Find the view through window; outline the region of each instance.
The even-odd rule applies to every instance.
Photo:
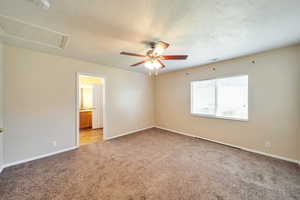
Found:
[[[242,120],[248,120],[248,76],[246,75],[240,76],[232,77],[216,79],[200,81],[191,81],[191,113],[194,114],[219,118],[224,118]]]

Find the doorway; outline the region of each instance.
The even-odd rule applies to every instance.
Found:
[[[104,118],[105,114],[105,78],[102,76],[94,74],[78,73],[77,78],[77,110],[76,108],[77,116],[77,129],[76,140],[77,146],[85,145],[103,141],[104,139],[105,122]]]

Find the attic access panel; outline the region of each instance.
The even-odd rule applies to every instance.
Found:
[[[0,37],[4,39],[8,39],[19,40],[23,42],[54,48],[63,49],[65,48],[68,40],[69,40],[69,36],[65,34],[51,30],[47,28],[40,26],[32,24],[27,23],[20,20],[5,16],[0,15]]]

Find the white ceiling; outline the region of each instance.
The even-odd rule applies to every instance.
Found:
[[[300,0],[294,0],[127,0],[49,0],[52,7],[47,11],[36,6],[28,0],[0,0],[0,14],[18,19],[31,24],[39,25],[70,36],[67,46],[62,50],[36,44],[23,42],[15,40],[7,40],[6,42],[16,45],[54,54],[90,61],[109,66],[138,71],[145,72],[144,66],[133,68],[128,66],[141,60],[138,58],[119,55],[120,51],[126,51],[140,53],[145,53],[147,49],[144,41],[161,40],[171,43],[165,54],[188,54],[189,58],[185,61],[165,61],[166,66],[165,71],[169,71],[196,66],[212,62],[214,58],[222,60],[258,52],[270,49],[293,44],[300,42]]]

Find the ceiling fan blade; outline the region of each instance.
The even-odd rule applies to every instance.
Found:
[[[120,52],[121,55],[125,55],[134,56],[141,57],[145,57],[145,55],[138,54],[134,53],[124,52]]]
[[[161,64],[161,68],[167,67],[165,65],[161,60],[157,59],[157,61]]]
[[[146,61],[145,60],[131,65],[130,66],[132,67],[145,63]]]
[[[187,59],[188,55],[167,55],[165,56],[161,56],[161,59],[164,60],[183,60]]]

